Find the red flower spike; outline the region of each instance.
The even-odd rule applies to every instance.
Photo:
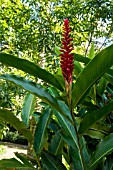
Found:
[[[67,81],[68,84],[72,84],[72,73],[74,68],[73,59],[73,54],[70,54],[73,49],[72,46],[73,48],[73,44],[70,42],[74,39],[70,38],[70,32],[71,32],[68,19],[65,19],[64,21],[63,32],[62,36],[63,36],[62,42],[62,46],[60,52],[61,50],[62,54],[60,54],[61,58],[60,62],[62,70],[62,73],[64,77],[65,81]]]

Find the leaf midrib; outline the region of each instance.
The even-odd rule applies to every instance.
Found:
[[[96,160],[96,161],[91,164],[90,167],[90,168],[95,164],[103,157],[108,153],[113,150],[113,146],[109,151],[105,152],[102,156],[97,159]]]
[[[84,95],[88,90],[95,82],[95,81],[99,79],[99,77],[100,77],[110,68],[105,69],[107,70],[103,70],[105,71],[101,73],[103,74],[98,75],[98,77],[95,77],[97,78],[93,81],[92,82],[89,87],[86,88],[86,89],[81,95],[78,100],[79,101],[75,101],[77,102],[73,105],[76,106],[78,102],[79,102],[82,97],[83,95],[84,97]]]

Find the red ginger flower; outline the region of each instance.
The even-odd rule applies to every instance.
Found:
[[[73,59],[73,54],[71,54],[72,49],[73,50],[72,46],[73,48],[73,44],[70,42],[74,39],[70,38],[70,32],[71,32],[68,19],[65,19],[64,21],[63,32],[62,37],[63,35],[62,43],[63,47],[62,45],[60,52],[61,50],[62,54],[60,54],[61,58],[60,64],[61,62],[62,73],[63,75],[65,80],[66,80],[68,84],[72,84],[72,73],[74,68]]]

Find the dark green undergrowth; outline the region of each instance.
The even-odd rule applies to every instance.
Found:
[[[17,132],[15,131],[16,132],[11,132],[7,131],[5,136],[3,137],[2,141],[7,142],[9,142],[19,144],[27,145],[28,143],[26,139],[21,135]]]

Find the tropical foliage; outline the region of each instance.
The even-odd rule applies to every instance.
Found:
[[[30,105],[28,99],[34,96],[29,95],[26,99],[28,106],[24,112],[23,121],[20,121],[12,112],[5,109],[0,109],[0,116],[1,120],[9,122],[26,137],[30,143],[34,140],[34,145],[35,157],[36,161],[34,164],[49,170],[50,166],[53,169],[66,169],[65,164],[72,169],[94,169],[99,162],[104,161],[103,166],[109,161],[105,156],[111,153],[113,149],[113,145],[112,143],[113,137],[112,130],[111,113],[113,109],[113,102],[112,98],[113,90],[112,81],[109,82],[108,79],[113,77],[111,73],[112,73],[112,68],[113,62],[112,58],[113,54],[113,44],[99,53],[92,59],[89,62],[82,70],[76,78],[76,82],[73,84],[72,95],[72,109],[75,110],[71,113],[68,107],[64,90],[62,84],[60,84],[60,80],[50,73],[44,70],[43,69],[44,75],[41,71],[37,73],[40,74],[40,79],[41,79],[50,85],[48,88],[43,85],[39,85],[36,83],[19,76],[10,74],[2,74],[0,77],[5,80],[10,81],[31,93],[31,94],[35,95],[42,100],[42,102],[46,104],[43,108],[42,113],[35,113],[35,117],[37,118],[37,125],[34,138],[23,122],[28,122],[29,116],[33,113],[32,109],[35,101],[30,100],[31,104]],[[14,56],[2,53],[0,55],[0,60],[3,64],[15,67],[15,62],[18,66],[18,69],[24,70],[26,72],[25,68],[28,68],[28,61],[26,60],[20,59]],[[14,168],[19,167],[29,167],[28,164],[33,168],[34,166],[29,163],[22,155],[19,155],[20,160],[23,160],[23,164],[14,159],[10,159],[7,164],[7,160],[2,160],[0,164],[1,168],[7,168],[10,164],[10,167]],[[89,148],[88,150],[87,142],[87,138],[83,135],[87,135],[93,138],[98,139],[98,145],[96,150],[92,154]],[[39,68],[34,64],[29,61],[29,68],[31,66]],[[104,78],[106,81],[106,87],[102,84]],[[33,70],[29,69],[29,72],[33,75]],[[51,79],[45,79],[51,75]],[[64,159],[66,163],[61,162],[63,158]],[[110,122],[109,124],[107,119],[111,119]],[[20,65],[22,60],[25,61]],[[7,59],[11,57],[11,61]],[[54,78],[56,82],[54,85]]]
[[[113,47],[111,42],[105,46],[106,42],[111,40],[112,30],[112,5],[111,1],[80,1],[80,4],[76,1],[71,2],[69,1],[38,1],[26,1],[13,1],[3,1],[2,8],[4,8],[2,15],[2,31],[3,29],[0,59],[2,71],[0,76],[2,84],[8,82],[10,86],[19,87],[19,89],[24,89],[21,94],[26,94],[21,113],[21,121],[15,113],[15,109],[8,109],[8,105],[1,105],[0,114],[0,119],[3,123],[8,122],[24,136],[33,147],[33,151],[32,156],[15,153],[16,158],[0,160],[0,168],[30,169],[75,170],[96,170],[101,169],[105,170],[113,168],[113,132]],[[62,29],[60,25],[65,17],[66,15],[69,19],[72,32],[74,51],[73,49],[74,70],[72,69],[69,73],[73,70],[73,76],[67,87],[66,78],[61,72],[60,66],[60,57],[64,51],[59,50]],[[36,120],[36,127],[34,135],[29,129],[29,124],[31,115]],[[96,42],[95,39],[105,36],[104,44],[95,46]],[[101,30],[98,28],[103,23],[107,25],[106,27]],[[66,46],[64,49],[70,50]],[[67,54],[70,60],[70,54]],[[61,61],[65,62],[63,57]],[[10,39],[6,38],[10,35]],[[88,10],[88,16],[86,15]],[[43,64],[40,63],[41,60]]]

